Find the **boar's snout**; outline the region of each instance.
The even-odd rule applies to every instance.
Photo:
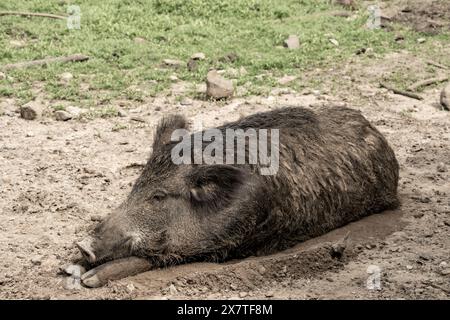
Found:
[[[93,243],[93,239],[92,237],[88,237],[78,242],[77,241],[76,245],[85,259],[90,263],[95,263],[96,259],[96,257],[93,251],[93,246],[92,248]]]

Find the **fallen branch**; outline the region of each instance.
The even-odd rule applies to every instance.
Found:
[[[76,55],[72,55],[64,57],[59,57],[47,58],[38,60],[21,62],[12,64],[8,64],[1,67],[0,66],[0,70],[7,70],[23,68],[31,67],[32,66],[43,65],[51,63],[57,63],[57,62],[61,63],[81,61],[85,61],[89,59],[89,57],[81,54],[74,54]]]
[[[419,88],[426,86],[432,85],[433,84],[447,81],[450,77],[448,76],[442,76],[440,77],[436,77],[427,79],[420,81],[417,82],[408,87],[408,91],[415,91]]]
[[[0,16],[12,15],[21,16],[26,16],[31,17],[33,16],[38,17],[42,17],[55,19],[59,19],[64,20],[68,18],[64,16],[54,15],[55,14],[40,13],[24,12],[6,11],[2,11],[4,12],[0,12]]]
[[[401,90],[398,89],[390,86],[382,82],[380,82],[380,85],[381,87],[391,91],[396,94],[402,95],[407,97],[419,100],[423,100],[423,97],[420,96],[414,93]]]
[[[443,69],[447,70],[448,68],[448,67],[439,63],[429,60],[425,62],[428,64],[442,69]]]

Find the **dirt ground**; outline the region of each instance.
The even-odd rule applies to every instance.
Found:
[[[418,72],[424,69],[425,62],[407,52],[391,54],[373,63],[357,63],[350,61],[336,70],[316,70],[310,76],[322,77],[324,83],[332,82],[330,74],[339,74],[342,79],[338,93],[276,89],[269,96],[237,98],[224,102],[193,100],[179,102],[177,98],[189,84],[177,83],[172,96],[160,96],[139,104],[129,104],[123,107],[127,116],[106,119],[58,121],[46,116],[37,121],[25,121],[17,113],[17,100],[0,99],[0,207],[0,298],[39,299],[177,299],[181,298],[244,299],[450,299],[450,113],[439,108],[439,93],[444,84],[425,89],[421,101],[394,94],[378,86],[379,78],[399,68],[407,67]],[[290,105],[315,107],[319,104],[335,104],[359,109],[385,135],[395,151],[401,167],[399,192],[402,204],[399,209],[369,217],[275,255],[249,258],[224,264],[199,263],[152,271],[111,283],[100,289],[67,289],[67,276],[60,270],[79,254],[72,243],[81,239],[92,226],[125,198],[149,154],[154,126],[164,114],[179,112],[192,119],[201,118],[206,126],[212,126],[257,112]],[[380,288],[374,291],[366,288],[372,266],[380,270]],[[342,256],[336,255],[334,248],[349,231],[349,238]],[[50,104],[41,97],[43,105]]]

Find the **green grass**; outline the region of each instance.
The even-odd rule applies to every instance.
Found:
[[[262,94],[268,91],[264,88],[276,85],[275,78],[287,74],[300,74],[318,67],[338,65],[353,55],[359,48],[370,47],[380,56],[389,51],[405,49],[424,54],[436,49],[427,43],[417,48],[416,39],[424,36],[412,32],[406,41],[400,44],[393,41],[393,34],[382,30],[368,30],[365,25],[367,19],[365,10],[358,11],[356,19],[347,19],[326,14],[342,8],[331,5],[329,0],[160,0],[106,0],[102,1],[79,0],[72,3],[81,7],[81,30],[68,30],[65,21],[34,17],[30,18],[11,16],[0,17],[0,66],[4,64],[47,57],[82,53],[92,57],[87,62],[52,65],[9,71],[7,80],[0,80],[0,96],[15,97],[23,103],[34,98],[33,85],[44,82],[44,92],[49,99],[71,101],[82,107],[97,107],[101,110],[109,110],[119,98],[139,102],[162,92],[170,86],[169,76],[175,73],[181,80],[197,83],[203,82],[209,68],[238,68],[243,65],[249,73],[237,79],[237,86],[250,82],[249,94]],[[34,0],[0,1],[0,11],[13,10],[65,14],[70,1]],[[176,71],[160,67],[163,58],[186,60],[195,52],[205,52],[207,59],[199,64],[199,69],[192,73],[185,69]],[[289,50],[278,47],[289,34],[298,34],[302,47],[298,50]],[[66,71],[70,72],[75,76],[69,86],[61,86],[58,75]],[[229,52],[236,52],[240,59],[233,63],[220,62],[219,58]],[[21,40],[26,43],[26,47],[16,48],[9,43],[13,40]],[[444,43],[450,43],[448,33],[433,37]],[[303,79],[303,86],[316,84],[313,79]],[[329,38],[339,40],[339,47],[333,46]],[[134,42],[136,37],[145,38],[145,43]],[[266,73],[270,75],[259,79],[254,76]],[[152,81],[157,82],[147,86],[143,85]]]

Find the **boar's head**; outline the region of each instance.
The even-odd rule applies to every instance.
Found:
[[[108,215],[95,229],[92,235],[77,244],[84,257],[94,266],[110,260],[131,256],[146,257],[156,265],[166,265],[184,261],[203,259],[220,261],[242,243],[247,234],[253,230],[258,218],[255,214],[263,211],[262,204],[257,201],[249,201],[262,183],[257,183],[258,176],[241,167],[215,164],[211,165],[174,164],[171,159],[171,151],[176,142],[171,142],[171,134],[176,129],[187,129],[187,122],[182,116],[171,116],[162,120],[157,128],[153,144],[153,151],[141,175],[135,183],[127,199],[115,210]]]

